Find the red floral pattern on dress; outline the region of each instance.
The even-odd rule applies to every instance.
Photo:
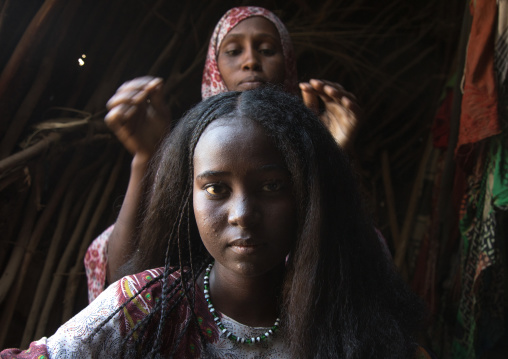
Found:
[[[94,240],[87,250],[84,260],[85,271],[87,276],[88,294],[89,302],[92,302],[104,289],[106,280],[107,258],[107,244],[114,227],[114,224],[108,228],[98,237]]]
[[[296,63],[292,43],[287,29],[280,19],[270,11],[260,7],[248,6],[244,7],[235,7],[226,12],[216,25],[210,41],[202,79],[202,99],[228,91],[220,73],[217,62],[217,55],[224,37],[240,22],[248,18],[256,16],[261,16],[272,22],[275,26],[279,33],[285,62],[285,75],[284,88],[288,92],[297,94],[297,78]]]
[[[42,338],[41,340],[32,342],[27,350],[23,351],[19,349],[6,349],[0,353],[0,358],[5,359],[9,358],[16,359],[49,359],[49,356],[47,350],[46,342],[46,338]]]

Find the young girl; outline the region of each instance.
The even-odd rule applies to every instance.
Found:
[[[109,283],[121,277],[117,269],[127,260],[138,247],[132,239],[140,195],[139,184],[145,174],[148,162],[165,132],[169,122],[170,114],[162,95],[162,79],[145,77],[123,84],[107,105],[110,109],[105,121],[125,146],[134,155],[129,186],[116,224],[108,230],[92,244],[87,253],[85,263],[89,285],[89,299],[92,300],[103,290],[107,275]],[[258,7],[237,7],[226,12],[217,25],[211,38],[203,74],[202,89],[202,98],[228,91],[241,91],[268,84],[279,84],[285,91],[296,94],[298,90],[295,58],[289,33],[280,19],[268,10]],[[317,112],[319,97],[324,102],[325,110],[320,118],[337,141],[343,146],[351,139],[356,121],[357,107],[353,100],[354,96],[346,91],[338,84],[327,81],[312,80],[307,83],[300,83],[300,88],[305,105]]]
[[[419,302],[403,283],[386,257],[372,225],[363,213],[354,178],[342,151],[316,116],[295,97],[266,87],[250,91],[224,93],[204,101],[189,112],[162,143],[151,171],[150,189],[145,203],[139,243],[146,250],[136,252],[129,264],[132,269],[165,266],[126,277],[110,286],[82,312],[61,327],[52,337],[34,342],[26,353],[8,349],[1,357],[83,357],[270,358],[397,358],[428,357],[415,342],[413,337],[422,316]]]

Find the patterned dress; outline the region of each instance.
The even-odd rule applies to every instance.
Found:
[[[111,318],[94,334],[95,330],[124,303],[131,298],[149,282],[163,272],[162,267],[122,278],[110,286],[93,302],[69,321],[60,327],[53,336],[32,342],[28,350],[6,349],[0,353],[0,358],[62,358],[100,358],[123,357],[122,350],[128,352],[133,350],[133,345],[137,332],[124,348],[122,344],[125,337],[138,322],[145,317],[159,300],[162,290],[160,281],[143,291],[124,308]],[[173,357],[180,358],[199,358],[204,353],[201,338],[205,337],[207,356],[213,358],[289,358],[287,348],[280,336],[275,335],[268,340],[254,345],[234,343],[219,331],[208,309],[203,293],[196,287],[195,307],[199,328],[195,325],[190,325],[182,338]],[[163,355],[170,356],[164,349],[177,341],[183,331],[187,320],[191,318],[192,312],[184,297],[168,316],[162,348]],[[271,328],[246,326],[220,313],[222,323],[229,331],[243,337],[251,338],[263,335]],[[149,335],[156,332],[155,319],[145,334]],[[180,272],[174,272],[170,278],[170,284],[180,278]]]
[[[0,353],[0,359],[16,358],[21,359],[27,358],[38,359],[57,358],[61,359],[72,358],[103,358],[136,357],[134,341],[141,332],[136,331],[124,346],[124,340],[138,322],[147,316],[159,300],[162,290],[160,280],[143,290],[145,285],[163,273],[163,268],[157,268],[123,278],[109,286],[101,295],[82,311],[58,329],[54,335],[31,343],[29,349],[22,351],[18,349],[6,349]],[[173,296],[173,301],[169,305],[176,304],[167,317],[161,349],[163,357],[170,357],[169,350],[175,342],[180,342],[173,353],[175,358],[200,358],[206,352],[206,358],[275,358],[290,358],[288,348],[281,335],[276,334],[267,340],[253,345],[236,343],[227,338],[225,334],[220,332],[209,311],[202,291],[196,286],[194,306],[198,325],[192,324],[185,329],[187,323],[192,317],[192,311],[186,298],[180,291]],[[233,334],[246,338],[259,337],[271,328],[246,326],[218,312],[224,326]],[[153,337],[157,327],[158,317],[154,317],[148,325],[145,333],[145,337]],[[418,347],[414,359],[428,359],[432,358],[424,348]],[[177,282],[181,276],[178,271],[170,275],[169,284]],[[132,299],[124,308],[118,311],[121,305],[125,303]],[[139,291],[139,295],[131,299]]]

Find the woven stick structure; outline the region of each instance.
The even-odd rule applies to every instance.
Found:
[[[200,99],[200,82],[208,41],[216,22],[226,10],[248,1],[211,1],[189,2],[157,0],[65,1],[61,0],[0,2],[0,181],[0,315],[2,319],[0,347],[27,345],[30,341],[52,334],[59,325],[87,304],[82,258],[90,241],[115,220],[126,188],[131,159],[103,123],[106,102],[123,82],[146,74],[163,77],[165,95],[175,120]],[[410,192],[422,182],[417,170],[427,161],[426,141],[447,79],[453,71],[464,8],[463,2],[434,0],[423,2],[358,0],[313,1],[309,0],[271,1],[247,2],[271,9],[286,23],[294,43],[300,80],[324,79],[340,83],[357,97],[363,112],[360,130],[352,149],[354,162],[376,225],[386,237],[398,263],[405,263],[406,248],[413,248],[411,241],[418,195]]]

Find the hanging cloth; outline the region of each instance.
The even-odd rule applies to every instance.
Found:
[[[471,144],[500,133],[501,129],[498,118],[498,99],[494,67],[494,46],[497,30],[497,5],[496,0],[470,0],[470,10],[473,17],[471,30],[466,57],[464,73],[464,84],[459,134],[457,148],[466,144]]]
[[[504,144],[503,136],[498,136],[489,141],[490,148],[485,160],[485,170],[477,175],[470,176],[469,189],[464,198],[461,216],[459,224],[461,235],[461,295],[458,310],[456,331],[452,346],[453,358],[477,358],[493,347],[500,338],[508,332],[508,325],[506,321],[508,310],[508,280],[506,250],[506,239],[501,234],[506,224],[497,220],[506,215],[508,208],[508,174],[505,169],[508,168],[508,150]]]

